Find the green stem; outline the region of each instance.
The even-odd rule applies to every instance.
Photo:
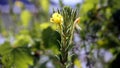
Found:
[[[65,51],[67,45],[66,44],[66,34],[65,36],[62,30],[64,29],[62,29],[62,25],[60,23],[59,25],[61,38],[61,50],[60,48],[61,54],[61,60],[62,68],[66,68],[66,64],[68,55],[67,53],[69,53]]]
[[[66,68],[66,65],[64,63],[62,68]]]

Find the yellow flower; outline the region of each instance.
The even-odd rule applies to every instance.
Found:
[[[52,16],[52,18],[50,18],[50,22],[52,22],[58,24],[62,24],[63,20],[63,19],[62,15],[56,12],[56,14],[55,12]]]

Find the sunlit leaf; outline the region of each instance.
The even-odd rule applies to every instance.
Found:
[[[15,41],[13,42],[13,46],[17,47],[20,46],[27,46],[29,44],[33,44],[32,38],[28,35],[26,35],[20,34],[22,35],[17,35]]]
[[[82,68],[81,63],[79,59],[75,59],[74,62],[76,68]]]
[[[45,12],[48,12],[49,8],[49,0],[39,0],[40,3],[42,8]]]
[[[11,43],[4,43],[4,44],[0,46],[0,54],[2,57],[2,62],[5,67],[6,68],[13,68],[11,67],[16,68],[27,68],[30,66],[28,65],[33,65],[33,60],[31,54],[30,56],[30,51],[27,47],[23,47],[17,48],[18,47],[14,48],[9,44]]]
[[[23,26],[27,27],[29,24],[31,20],[31,15],[30,11],[26,10],[23,10],[20,17],[22,22]]]

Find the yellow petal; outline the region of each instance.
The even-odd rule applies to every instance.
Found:
[[[50,18],[50,22],[54,22],[53,18]]]
[[[57,12],[53,14],[52,17],[53,18],[58,17],[59,14]]]
[[[53,14],[51,20],[50,18],[50,22],[56,23],[57,24],[61,24],[63,22],[63,18],[62,15],[56,12],[56,13]]]

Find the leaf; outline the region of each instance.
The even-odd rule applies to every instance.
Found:
[[[48,28],[50,25],[50,23],[46,22],[42,23],[41,23],[39,27],[40,27],[41,30]]]
[[[74,63],[76,67],[77,68],[82,68],[81,63],[79,59],[75,59],[74,62]]]
[[[25,11],[22,11],[21,16],[20,16],[23,26],[27,27],[28,26],[30,21],[32,17],[31,13],[27,10],[23,10]]]
[[[16,48],[18,47],[14,48],[9,44],[11,43],[6,43],[0,46],[0,54],[2,57],[2,62],[5,67],[6,68],[12,68],[10,67],[17,68],[27,68],[30,66],[28,65],[33,65],[33,59],[31,55],[30,54],[30,50],[26,47],[20,47]]]
[[[120,1],[118,0],[113,0],[112,3],[113,3],[113,7],[116,9],[120,9],[119,5],[120,7]]]
[[[60,36],[58,32],[54,31],[51,27],[47,27],[49,28],[44,29],[42,33],[42,37],[43,43],[45,48],[51,48],[55,46],[56,48],[56,46],[59,47],[58,44],[59,46],[59,44],[57,40],[60,40]]]
[[[95,7],[97,6],[95,5],[99,3],[99,0],[86,0],[82,6],[81,5],[81,9],[80,13],[84,15],[90,10]]]
[[[39,0],[39,2],[41,5],[42,9],[46,12],[48,12],[49,8],[49,0]]]
[[[89,3],[96,4],[100,1],[98,0],[87,0],[84,2]]]
[[[94,4],[90,3],[86,3],[82,5],[80,13],[84,15],[85,14],[94,7]]]
[[[49,22],[44,22],[42,23],[37,27],[42,30],[49,28],[47,27],[51,27],[54,31],[55,30],[57,29],[57,25],[55,24],[53,24]]]
[[[3,43],[5,44],[0,45],[0,55],[5,55],[12,50],[10,45],[9,44],[11,43],[7,42]]]
[[[12,59],[14,59],[13,64],[14,64],[16,68],[28,68],[30,66],[28,65],[33,65],[33,60],[31,56],[31,54],[30,56],[26,50],[25,49],[27,48],[16,48],[16,50],[15,48],[13,52],[12,50],[12,54],[14,58]]]
[[[29,44],[33,44],[33,40],[32,39],[29,35],[25,35],[21,34],[22,35],[17,35],[15,41],[13,42],[13,46],[16,46],[14,47],[19,46],[27,46]]]

